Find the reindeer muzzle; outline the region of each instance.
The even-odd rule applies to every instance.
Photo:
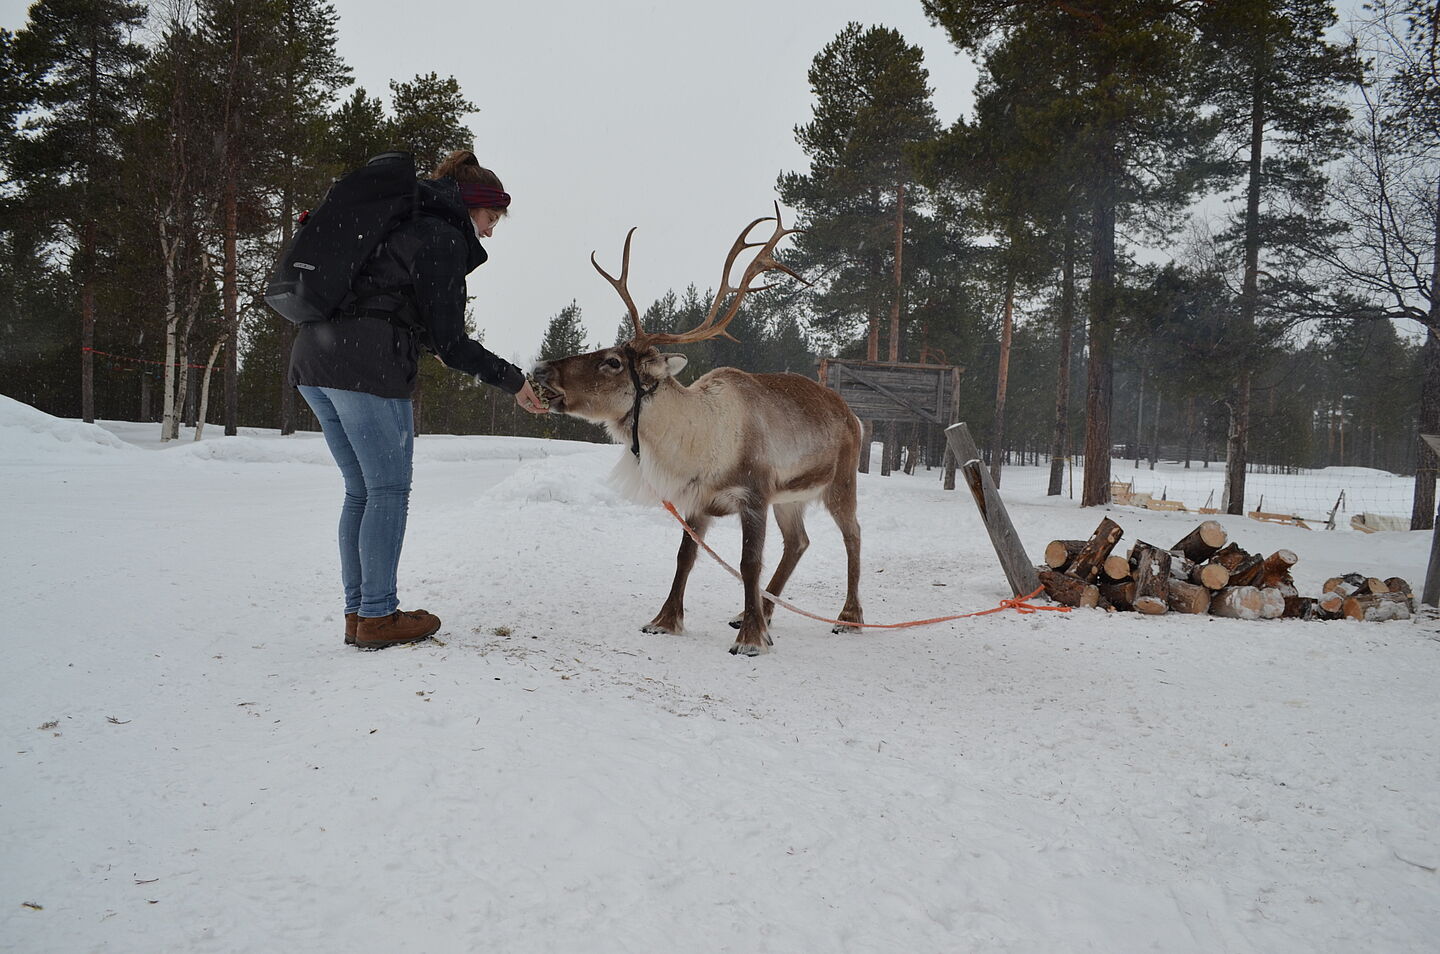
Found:
[[[564,410],[563,403],[564,393],[549,382],[549,370],[547,365],[537,365],[528,377],[529,382],[535,394],[550,410],[559,412]]]

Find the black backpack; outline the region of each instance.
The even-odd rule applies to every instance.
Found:
[[[269,306],[293,323],[302,324],[327,320],[345,305],[353,303],[352,282],[389,233],[416,214],[419,188],[412,154],[404,152],[389,152],[374,157],[364,166],[335,181],[318,207],[301,217],[302,224],[283,251],[269,277],[264,297]]]

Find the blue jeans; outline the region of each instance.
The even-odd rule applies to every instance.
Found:
[[[388,616],[397,610],[397,569],[405,531],[411,485],[414,438],[411,400],[384,398],[361,392],[301,385],[298,389],[317,416],[329,448],[343,475],[345,491],[339,526],[339,548],[345,611],[369,618]]]

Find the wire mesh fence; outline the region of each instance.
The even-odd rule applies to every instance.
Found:
[[[1249,472],[1246,476],[1244,511],[1298,516],[1312,525],[1325,525],[1333,519],[1336,528],[1348,527],[1357,515],[1372,529],[1407,529],[1414,496],[1414,478],[1363,467],[1331,467],[1313,470],[1297,469],[1287,473]],[[1153,471],[1145,463],[1138,468],[1127,462],[1112,462],[1112,480],[1128,484],[1134,493],[1148,494],[1154,501],[1179,502],[1188,510],[1219,507],[1223,496],[1224,464],[1211,464],[1209,468],[1159,462]]]

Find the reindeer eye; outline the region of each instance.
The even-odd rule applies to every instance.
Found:
[[[622,367],[622,363],[617,357],[612,356],[606,358],[602,363],[604,367],[617,370]]]

